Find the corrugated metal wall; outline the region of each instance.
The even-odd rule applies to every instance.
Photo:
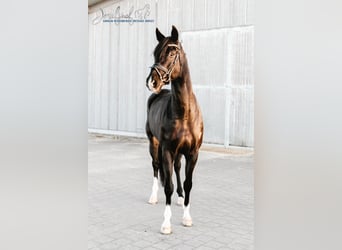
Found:
[[[153,62],[152,52],[156,44],[155,33],[156,25],[166,36],[170,33],[171,25],[175,25],[181,33],[181,40],[189,62],[194,89],[201,106],[204,118],[205,128],[204,141],[217,144],[244,146],[253,146],[254,117],[253,42],[254,31],[253,22],[254,0],[177,0],[141,1],[125,0],[104,8],[105,12],[113,11],[118,5],[123,12],[127,12],[133,6],[137,9],[149,4],[151,8],[151,19],[155,19],[155,23],[135,23],[131,25],[127,23],[116,24],[112,23],[100,23],[93,26],[92,21],[98,13],[89,13],[89,96],[88,119],[89,129],[99,129],[103,131],[113,131],[126,132],[134,134],[143,134],[146,116],[146,101],[150,93],[145,86],[145,79],[149,72],[149,67]]]

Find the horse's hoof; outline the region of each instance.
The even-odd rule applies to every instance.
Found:
[[[183,218],[183,226],[187,227],[191,227],[192,225],[192,219],[190,218]]]
[[[178,197],[177,204],[179,206],[183,206],[184,202],[184,198],[182,197]]]
[[[172,233],[171,227],[166,227],[162,226],[161,229],[161,234],[167,235]]]
[[[148,202],[150,204],[154,205],[158,203],[158,201],[157,197],[153,197],[151,196]]]

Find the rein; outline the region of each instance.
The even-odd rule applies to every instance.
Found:
[[[171,64],[171,66],[169,69],[165,67],[159,63],[156,63],[151,66],[151,69],[155,69],[159,76],[159,77],[162,82],[167,83],[171,82],[171,75],[175,67],[176,62],[179,58],[179,51],[180,49],[178,45],[174,44],[169,44],[168,47],[176,47],[177,50],[176,55],[174,60]],[[160,71],[162,71],[166,74],[162,75]]]

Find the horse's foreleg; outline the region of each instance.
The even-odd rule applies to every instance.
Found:
[[[181,154],[178,154],[175,159],[174,166],[175,171],[177,179],[177,192],[178,196],[177,205],[178,205],[182,206],[184,203],[183,190],[180,176],[181,160]]]
[[[173,191],[174,188],[172,180],[172,170],[173,172],[172,165],[172,157],[170,152],[165,150],[163,150],[163,157],[162,155],[163,161],[163,167],[165,182],[164,190],[166,198],[166,205],[164,213],[164,220],[161,227],[161,233],[164,234],[170,234],[172,230],[171,229],[171,215],[172,217],[171,208],[171,198]]]
[[[187,156],[186,157],[186,166],[185,170],[186,174],[186,178],[184,182],[184,186],[185,196],[184,205],[183,210],[184,208],[183,219],[183,225],[186,226],[192,226],[192,219],[190,213],[190,193],[192,186],[192,179],[193,171],[197,161],[198,157],[198,152],[195,153],[191,155]]]
[[[151,204],[155,204],[158,202],[158,198],[157,196],[159,187],[158,184],[158,172],[160,161],[159,163],[158,150],[159,144],[157,140],[153,137],[152,137],[150,141],[150,153],[152,158],[153,174],[153,180],[152,191],[149,199],[149,203]]]

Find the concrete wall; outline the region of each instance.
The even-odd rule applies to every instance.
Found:
[[[145,79],[149,72],[148,66],[153,64],[152,52],[156,45],[155,32],[156,25],[166,36],[170,33],[171,25],[175,25],[181,33],[180,39],[188,59],[195,93],[200,103],[203,112],[205,127],[204,141],[217,144],[243,146],[253,146],[254,116],[253,41],[254,32],[253,21],[253,0],[190,0],[139,1],[125,0],[103,8],[105,13],[113,12],[119,5],[122,12],[128,12],[133,5],[135,9],[142,8],[146,4],[150,5],[150,19],[154,19],[155,23],[135,23],[131,25],[127,23],[101,23],[93,25],[92,20],[100,13],[95,11],[89,14],[89,76],[88,80],[89,92],[89,112],[88,119],[89,129],[95,129],[111,133],[144,134],[144,128],[146,116],[146,101],[150,93],[145,86]]]

